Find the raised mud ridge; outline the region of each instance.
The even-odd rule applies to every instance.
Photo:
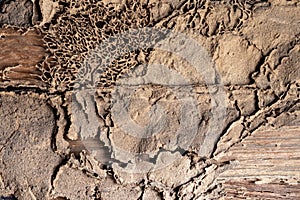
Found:
[[[134,199],[138,200],[243,199],[300,199],[300,4],[299,0],[174,0],[141,0],[137,1],[107,0],[0,0],[0,200],[16,199],[21,200],[67,200]]]

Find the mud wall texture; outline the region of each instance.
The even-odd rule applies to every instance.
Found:
[[[141,0],[137,1],[119,0],[0,0],[0,199],[35,200],[112,200],[133,200],[248,199],[300,199],[300,0]]]

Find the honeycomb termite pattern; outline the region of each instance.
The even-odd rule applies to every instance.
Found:
[[[213,37],[220,34],[224,34],[227,31],[239,30],[242,26],[243,20],[247,20],[251,15],[252,10],[265,1],[247,1],[243,0],[227,1],[222,1],[192,0],[175,2],[169,1],[160,2],[152,1],[122,1],[115,3],[90,0],[77,1],[73,0],[56,0],[59,4],[60,9],[56,14],[50,23],[45,24],[41,29],[45,35],[44,40],[46,48],[50,55],[37,67],[43,72],[42,79],[45,82],[55,91],[64,91],[72,89],[75,80],[79,71],[84,66],[84,59],[104,40],[112,36],[125,31],[145,27],[165,28],[177,31],[187,31],[207,37]],[[129,52],[117,61],[113,62],[102,75],[100,82],[103,86],[113,85],[117,78],[128,68],[134,68],[139,62],[137,59],[141,51],[147,55],[150,49],[133,52]],[[108,46],[108,52],[102,52],[102,56],[112,57],[110,49]]]

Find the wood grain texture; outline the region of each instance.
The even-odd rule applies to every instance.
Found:
[[[230,160],[234,160],[234,167],[222,173],[218,179],[223,185],[223,191],[228,199],[300,199],[300,131],[299,127],[285,127],[279,129],[260,131],[256,132],[234,147],[229,151],[226,157]]]
[[[294,185],[283,183],[272,183],[258,184],[251,181],[229,181],[224,183],[224,193],[226,193],[226,197],[223,199],[270,199],[268,200],[275,199],[299,199],[300,193],[300,185],[298,184],[292,184]]]
[[[1,84],[9,83],[13,85],[18,84],[26,83],[31,84],[39,82],[40,76],[42,72],[38,70],[35,66],[43,60],[47,56],[46,51],[43,45],[42,35],[37,31],[33,29],[26,30],[22,30],[15,28],[2,28],[0,31],[0,78]]]

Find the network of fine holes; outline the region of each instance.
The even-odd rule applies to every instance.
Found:
[[[209,37],[240,28],[242,24],[242,20],[238,20],[232,25],[227,25],[223,18],[217,20],[209,23],[206,20],[207,16],[215,14],[219,12],[215,7],[226,7],[230,12],[234,13],[240,10],[242,14],[239,18],[246,19],[250,16],[251,10],[255,4],[261,2],[257,0],[248,1],[244,0],[219,1],[197,0],[188,0],[176,7],[168,16],[158,21],[151,18],[152,9],[156,3],[144,1],[123,1],[121,6],[117,6],[113,4],[104,5],[102,1],[90,0],[53,0],[58,2],[60,6],[60,10],[50,23],[46,24],[42,29],[45,35],[44,40],[47,50],[50,56],[42,63],[38,67],[43,73],[42,80],[50,85],[50,87],[56,91],[64,91],[72,89],[77,77],[78,70],[84,67],[83,63],[86,57],[104,40],[116,34],[124,32],[128,30],[144,27],[166,28],[175,30],[177,25],[184,28],[182,31],[187,30],[193,30],[194,33]],[[125,55],[121,58],[122,62],[117,61],[106,68],[108,72],[103,72],[102,79],[98,81],[104,86],[113,85],[116,80],[122,73],[123,69],[133,68],[139,62],[135,61],[138,52],[128,52],[131,56]],[[111,56],[109,51],[107,52],[102,52],[103,56]],[[176,24],[179,18],[183,19],[180,24]]]
[[[56,89],[61,90],[70,89],[77,77],[78,70],[84,67],[84,59],[103,41],[113,35],[132,29],[139,27],[143,27],[148,24],[147,15],[147,10],[140,6],[134,6],[130,4],[126,4],[125,8],[126,12],[116,12],[108,6],[104,6],[102,2],[85,0],[86,1],[59,1],[65,8],[58,14],[57,18],[44,28],[46,35],[44,39],[47,48],[51,56],[39,66],[44,73],[43,80]],[[134,52],[128,52],[132,56],[125,55],[120,58],[123,62],[122,64],[111,63],[111,67],[104,67],[109,70],[102,76],[107,78],[107,82],[100,80],[100,82],[107,86],[114,82],[124,67],[126,68],[134,66],[136,62],[132,59]],[[112,57],[109,51],[101,53],[100,57]],[[124,62],[124,57],[129,58]]]

